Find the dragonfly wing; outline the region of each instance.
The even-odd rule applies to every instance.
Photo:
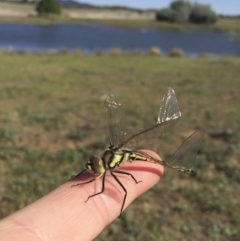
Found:
[[[186,172],[193,171],[190,169],[188,169],[196,158],[198,152],[201,146],[203,139],[204,135],[204,131],[202,130],[198,130],[188,137],[170,159],[165,162],[165,165],[176,170]]]
[[[118,146],[118,148],[122,148],[130,143],[133,147],[138,141],[145,139],[147,139],[159,137],[170,129],[172,128],[172,127],[178,120],[181,116],[181,114],[177,99],[174,90],[170,88],[168,88],[163,97],[159,112],[157,123],[156,125],[144,131],[138,133],[127,139],[122,143]]]
[[[133,130],[126,128],[124,114],[121,104],[119,103],[114,94],[110,93],[107,98],[104,105],[108,108],[109,112],[108,126],[109,140],[111,145],[115,147],[129,149],[127,150],[132,150],[137,142],[143,139],[147,139],[159,137],[170,129],[171,129],[181,115],[176,96],[174,90],[170,88],[168,88],[163,97],[162,103],[159,111],[158,120],[156,125],[144,131],[134,134]]]
[[[134,142],[136,143],[144,139],[148,139],[160,137],[161,136],[170,129],[171,129],[174,124],[179,120],[177,119],[173,119],[160,123],[158,123],[152,127],[147,129],[132,136],[119,145],[118,148],[122,148],[124,146],[129,142]]]
[[[168,88],[163,97],[161,106],[160,107],[157,123],[161,123],[169,120],[181,118],[181,114],[177,99],[175,93],[173,89],[169,88]]]
[[[133,130],[129,128],[126,128],[126,122],[125,115],[123,109],[121,105],[118,101],[116,97],[113,93],[110,93],[107,97],[105,103],[105,107],[107,107],[108,111],[108,133],[109,139],[111,146],[117,147],[118,146],[127,139],[134,134]],[[134,140],[128,143],[127,143],[125,148],[131,150],[129,149],[133,149],[135,145],[135,141]]]

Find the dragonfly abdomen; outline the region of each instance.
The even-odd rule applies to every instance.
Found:
[[[182,167],[174,166],[170,167],[176,170],[184,173],[192,174],[195,172],[191,169],[189,169]]]
[[[159,160],[152,157],[145,155],[147,154],[142,154],[139,152],[132,152],[129,156],[130,162],[133,161],[142,161],[149,162],[151,163],[164,165],[164,162],[159,159]]]

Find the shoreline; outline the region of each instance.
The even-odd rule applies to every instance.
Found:
[[[240,19],[225,19],[219,20],[220,23],[213,26],[198,25],[190,24],[175,24],[164,22],[160,23],[154,20],[131,20],[123,19],[119,20],[115,19],[101,19],[93,18],[95,19],[88,18],[90,19],[80,18],[73,18],[59,17],[51,16],[47,18],[43,18],[36,16],[29,16],[25,17],[19,16],[0,16],[0,24],[24,24],[46,25],[69,24],[94,24],[105,25],[111,27],[117,28],[132,29],[146,29],[160,31],[173,31],[186,32],[191,31],[214,32],[219,32],[228,33],[234,31],[240,31]]]
[[[193,55],[189,55],[179,48],[174,48],[167,53],[163,53],[160,48],[154,47],[149,48],[149,50],[144,52],[144,51],[139,50],[125,51],[119,48],[110,48],[106,50],[99,49],[91,53],[88,53],[79,48],[72,51],[70,51],[66,48],[58,49],[49,49],[37,51],[31,49],[24,51],[18,51],[13,49],[11,47],[7,48],[0,49],[0,55],[56,55],[68,55],[91,56],[118,56],[120,57],[129,56],[144,57],[149,56],[161,58],[179,58],[202,59],[211,59],[234,58],[239,58],[239,55],[217,55],[210,53],[204,52]]]

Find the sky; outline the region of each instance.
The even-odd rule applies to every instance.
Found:
[[[104,5],[113,5],[124,6],[143,9],[153,8],[157,8],[158,9],[168,7],[169,5],[173,0],[132,0],[134,1],[126,0],[78,0],[76,1],[82,2],[99,5],[103,6]],[[206,4],[210,5],[215,12],[219,14],[232,15],[240,15],[240,0],[200,0],[196,1],[189,1],[193,3],[197,2],[201,4]]]

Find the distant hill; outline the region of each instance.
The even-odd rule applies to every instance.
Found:
[[[240,15],[226,15],[220,14],[219,17],[222,18],[235,19],[236,19],[240,18]]]
[[[144,11],[136,8],[132,8],[123,6],[100,6],[91,4],[84,2],[80,2],[73,0],[57,0],[57,1],[62,7],[79,8],[92,8],[101,9],[103,8],[113,10],[126,10],[142,12]]]
[[[80,2],[72,0],[57,0],[57,1],[61,6],[66,7],[72,7],[87,8],[96,8],[97,6],[83,2]]]

